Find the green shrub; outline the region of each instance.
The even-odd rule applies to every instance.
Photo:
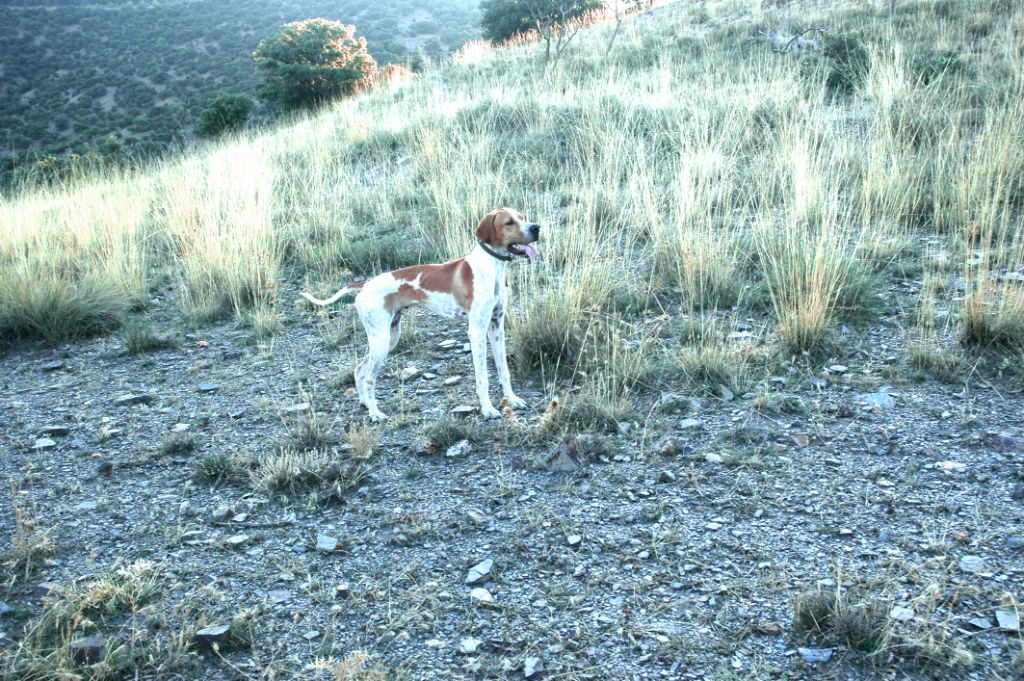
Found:
[[[252,99],[243,95],[233,94],[222,94],[211,101],[203,111],[196,126],[196,131],[203,136],[214,137],[227,133],[239,131],[245,126],[253,107]]]

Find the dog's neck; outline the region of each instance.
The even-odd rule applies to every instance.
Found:
[[[484,247],[483,243],[479,243],[467,257],[467,260],[473,262],[474,266],[483,268],[494,272],[500,279],[504,275],[506,266],[513,256],[510,256],[508,260],[494,256],[491,251],[504,255],[500,250],[494,251],[493,247]]]
[[[497,260],[504,262],[510,262],[515,257],[504,249],[496,249],[482,241],[478,241],[478,248],[482,250],[487,254]]]

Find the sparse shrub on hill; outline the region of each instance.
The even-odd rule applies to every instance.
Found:
[[[588,11],[604,6],[603,0],[482,0],[481,7],[483,14],[481,22],[486,38],[498,42],[535,30],[544,22],[559,23],[578,18]]]
[[[196,126],[196,130],[199,134],[209,137],[215,137],[223,134],[240,130],[245,126],[253,107],[253,101],[248,97],[237,94],[222,94],[216,98],[204,109]]]
[[[264,82],[258,87],[258,95],[283,110],[315,108],[328,102],[353,93],[370,82],[376,74],[377,63],[367,50],[365,38],[355,38],[355,26],[322,19],[309,19],[284,25],[276,35],[262,40],[253,56],[264,77]]]

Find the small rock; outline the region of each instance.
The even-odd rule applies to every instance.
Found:
[[[493,596],[486,588],[480,587],[473,588],[470,593],[470,598],[478,602],[488,604],[493,603]]]
[[[732,401],[735,397],[734,393],[727,386],[719,384],[714,390],[714,394],[722,400],[727,402]]]
[[[1020,631],[1020,619],[1019,615],[1016,611],[1006,610],[996,610],[995,615],[997,623],[1000,629],[1005,632],[1015,633]]]
[[[482,640],[472,637],[466,637],[459,642],[458,651],[461,654],[472,654],[476,653],[479,647],[483,644]]]
[[[58,584],[50,582],[42,582],[37,585],[33,591],[33,594],[37,597],[44,598],[52,594],[59,593],[62,591]]]
[[[290,591],[281,589],[283,590],[272,590],[268,592],[267,597],[275,604],[282,604],[291,600],[292,595]]]
[[[214,383],[207,383],[200,383],[198,387],[198,391],[202,393],[212,393],[218,391],[220,388],[220,386]]]
[[[720,464],[724,462],[724,458],[720,455],[712,452],[709,452],[704,455],[704,458],[707,463]]]
[[[985,568],[985,559],[978,556],[963,556],[959,562],[960,569],[966,572],[975,573],[975,574],[983,572]]]
[[[680,430],[687,430],[702,429],[702,423],[697,419],[692,418],[688,418],[680,421],[676,427]]]
[[[479,408],[469,405],[460,405],[453,408],[450,412],[453,416],[465,418],[472,414],[477,412]]]
[[[339,541],[337,538],[318,532],[316,540],[316,550],[323,553],[333,553],[337,551],[339,546]]]
[[[1019,550],[1024,548],[1024,537],[1018,536],[1008,536],[1006,539],[1006,544],[1008,548],[1015,550]]]
[[[311,630],[303,633],[303,638],[308,641],[312,641],[321,635],[318,630]]]
[[[833,648],[806,648],[800,647],[797,651],[808,664],[821,664],[829,662],[833,654]]]
[[[455,347],[458,345],[458,341],[452,339],[448,339],[439,343],[437,347],[441,349],[450,349]]]
[[[124,406],[146,405],[151,404],[154,400],[153,396],[145,394],[127,394],[117,398],[114,402],[115,406],[126,407]]]
[[[74,641],[70,644],[70,648],[74,661],[80,665],[88,665],[100,662],[106,655],[106,642],[102,637],[96,636],[91,636],[87,638]]]
[[[13,612],[13,609],[4,602],[0,601],[0,617],[7,615]]]
[[[538,657],[527,657],[524,662],[523,673],[525,679],[534,679],[541,678],[545,671],[543,660]]]
[[[203,628],[196,632],[195,637],[197,644],[204,647],[210,648],[227,638],[231,625],[223,624],[221,625],[214,625]]]
[[[993,624],[989,618],[979,616],[967,619],[966,624],[970,626],[970,628],[981,631],[990,630],[993,626]]]
[[[570,547],[575,547],[580,545],[582,541],[582,536],[578,534],[570,534],[567,538],[567,542]]]
[[[889,618],[901,622],[906,622],[912,620],[915,615],[914,611],[910,608],[902,606],[894,606],[889,613]]]
[[[53,440],[49,438],[38,438],[34,443],[32,447],[33,450],[41,451],[51,449],[56,447],[57,443]]]
[[[724,526],[720,523],[716,522],[710,522],[705,525],[706,529],[710,531],[717,531],[719,530]]]
[[[780,624],[773,621],[763,622],[756,624],[754,628],[756,632],[763,635],[774,636],[782,635],[783,630]]]
[[[51,372],[63,369],[65,366],[65,362],[60,360],[55,360],[46,363],[42,365],[42,370],[45,372]]]
[[[818,390],[823,390],[827,387],[828,383],[827,379],[820,377],[815,377],[810,380],[810,385],[814,388]]]
[[[794,434],[792,437],[794,444],[801,448],[805,448],[809,446],[810,440],[808,436],[804,434]]]
[[[241,358],[244,354],[243,350],[238,348],[229,348],[224,350],[221,357],[225,360],[232,360],[236,359]]]
[[[879,392],[866,395],[862,398],[865,405],[870,408],[881,411],[894,408],[896,404],[895,399],[887,393]]]
[[[228,537],[225,542],[229,547],[236,548],[241,546],[249,542],[251,536],[244,534],[239,534]]]
[[[444,379],[443,384],[446,386],[454,386],[462,381],[462,376],[455,376]],[[470,640],[476,640],[475,638]]]
[[[838,374],[843,374],[848,372],[848,367],[844,365],[838,364],[830,366],[827,369],[828,372]]]
[[[287,406],[282,408],[282,413],[287,414],[294,414],[306,412],[310,410],[310,404],[307,402],[303,402]]]
[[[676,482],[677,478],[676,474],[669,470],[662,470],[659,475],[658,481],[662,483],[672,483]]]
[[[465,584],[470,585],[477,585],[485,583],[491,579],[491,572],[493,565],[493,559],[486,559],[471,567],[465,579]]]
[[[40,432],[40,436],[51,437],[64,437],[70,434],[70,428],[66,426],[56,425],[47,425]]]
[[[183,433],[189,431],[190,425],[186,423],[177,423],[172,427],[170,432],[177,434]]]
[[[539,464],[550,471],[569,472],[575,471],[585,464],[588,458],[587,445],[589,441],[581,436],[575,437],[570,435],[552,452],[540,456]]]
[[[89,512],[98,509],[98,502],[90,500],[88,501],[84,501],[76,505],[74,508],[75,511],[80,513],[85,512]]]
[[[1024,483],[1018,483],[1011,489],[1010,496],[1011,499],[1017,501],[1024,501]]]
[[[446,458],[454,458],[463,456],[472,451],[472,446],[469,441],[464,439],[457,442],[446,450]]]
[[[410,381],[419,376],[422,372],[421,370],[415,367],[406,367],[401,370],[399,377],[401,382],[406,382]]]

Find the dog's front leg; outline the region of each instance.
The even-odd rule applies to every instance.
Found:
[[[487,371],[487,345],[486,330],[490,315],[490,310],[472,309],[469,317],[468,332],[472,354],[478,398],[480,403],[481,415],[486,419],[499,418],[500,414],[491,401],[489,394],[489,383]]]
[[[517,396],[512,389],[509,370],[507,362],[504,329],[504,306],[499,303],[494,309],[488,327],[488,336],[500,384],[505,398],[509,405],[516,409],[526,408],[526,402]]]

